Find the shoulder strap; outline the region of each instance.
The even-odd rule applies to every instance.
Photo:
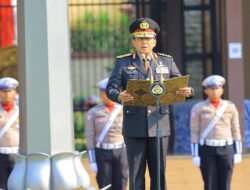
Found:
[[[0,138],[4,135],[13,123],[15,122],[19,115],[19,110],[17,110],[11,117],[5,125],[0,131]]]
[[[120,58],[127,57],[133,54],[131,53],[127,53],[129,54],[125,54],[117,56],[117,58]]]
[[[201,136],[201,140],[204,140],[208,134],[214,126],[215,124],[219,119],[222,115],[226,109],[228,105],[228,104],[229,103],[225,102],[222,107],[221,107],[216,115],[208,125],[207,127],[203,132]]]
[[[97,142],[96,147],[100,148],[100,145],[108,131],[116,117],[122,108],[122,106],[120,105],[116,105],[114,111],[113,110],[112,114],[107,122],[104,127],[100,134],[100,135]]]

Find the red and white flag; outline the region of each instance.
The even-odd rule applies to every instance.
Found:
[[[16,0],[0,0],[0,48],[2,48],[16,44],[17,40],[17,33],[16,31],[17,27],[16,18],[17,20],[16,13],[16,8],[17,10],[16,4]]]

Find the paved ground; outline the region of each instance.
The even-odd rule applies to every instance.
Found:
[[[168,190],[203,190],[203,182],[201,177],[200,170],[192,164],[191,157],[189,156],[168,156],[167,161],[166,177],[168,186]],[[243,156],[243,160],[242,163],[235,165],[232,182],[231,190],[250,190],[250,154],[248,154]],[[90,175],[91,179],[91,184],[97,189],[97,185],[95,179],[95,173],[88,171],[88,163],[87,159],[84,159],[83,162],[84,165]],[[149,190],[149,183],[148,172],[146,175],[146,190]]]

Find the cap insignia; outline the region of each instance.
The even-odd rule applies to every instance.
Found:
[[[144,20],[140,25],[140,29],[145,30],[149,28],[149,24]]]

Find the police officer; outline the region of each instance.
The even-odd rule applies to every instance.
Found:
[[[13,78],[7,77],[0,79],[0,96],[1,100],[0,111],[0,189],[8,190],[7,185],[8,178],[14,166],[14,159],[9,155],[18,152],[19,148],[19,109],[18,105],[16,105],[14,101],[16,96],[16,90],[15,90],[18,85],[18,81]]]
[[[191,115],[191,121],[190,125],[191,129],[191,140],[192,160],[194,164],[200,168],[204,182],[205,190],[230,190],[230,186],[234,163],[239,163],[241,160],[242,147],[238,112],[236,106],[230,101],[221,99],[223,92],[223,87],[225,80],[222,76],[216,75],[212,75],[205,79],[202,84],[205,88],[204,91],[208,98],[208,99],[197,104],[192,108]]]
[[[129,30],[132,36],[132,44],[135,49],[135,53],[118,56],[106,90],[108,97],[112,100],[119,103],[124,103],[133,100],[133,96],[126,92],[127,83],[129,79],[145,80],[151,78],[150,68],[152,70],[153,80],[160,80],[161,72],[164,79],[167,79],[181,76],[181,75],[172,57],[165,54],[152,52],[156,44],[156,36],[160,29],[156,22],[149,18],[138,18],[130,26]],[[157,187],[157,178],[156,139],[156,131],[157,115],[155,106],[142,107],[136,106],[124,106],[123,134],[126,146],[129,168],[129,186],[130,190],[141,190],[145,189],[145,176],[146,165],[147,163],[151,180],[151,190],[156,189]],[[161,178],[161,189],[166,190],[165,177],[166,156],[168,144],[168,136],[170,135],[169,112],[168,106],[161,106],[159,113],[159,127],[162,131],[162,138],[160,139],[161,147],[161,168],[160,172]],[[192,95],[192,91],[191,88],[188,87],[177,90],[176,94],[187,97]],[[153,62],[152,57],[158,62],[159,67]]]
[[[87,114],[86,134],[87,140],[87,146],[89,157],[90,165],[90,169],[94,172],[98,172],[96,177],[98,185],[100,189],[105,187],[111,184],[111,190],[124,190],[126,189],[128,177],[126,151],[124,141],[122,134],[122,123],[123,119],[122,106],[113,102],[107,98],[105,91],[108,80],[108,78],[102,80],[97,84],[101,90],[99,95],[103,102],[103,105],[96,106],[89,110]]]

